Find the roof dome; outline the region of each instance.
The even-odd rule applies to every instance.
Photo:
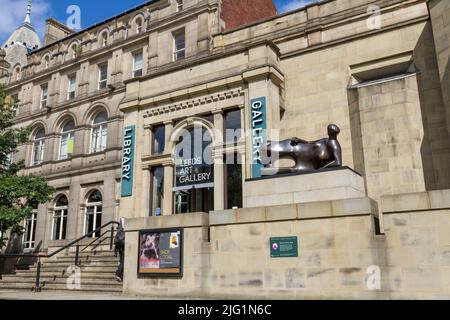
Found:
[[[6,60],[12,65],[19,63],[23,66],[27,64],[27,60],[26,55],[32,51],[42,46],[41,41],[36,31],[32,26],[30,17],[31,15],[31,0],[29,0],[27,8],[26,16],[22,25],[17,29],[14,32],[8,39],[3,46],[6,52]]]

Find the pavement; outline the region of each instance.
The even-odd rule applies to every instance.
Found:
[[[81,292],[59,291],[44,291],[36,293],[30,291],[18,290],[0,290],[0,300],[170,300],[166,298],[145,297],[127,296],[118,293],[97,293]]]

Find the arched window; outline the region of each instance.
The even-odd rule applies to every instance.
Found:
[[[43,67],[44,69],[48,69],[50,64],[50,59],[48,55],[44,57],[43,62]]]
[[[33,139],[33,149],[31,163],[32,166],[40,165],[43,161],[45,145],[45,129],[41,128],[35,132]]]
[[[23,244],[23,248],[26,249],[34,249],[35,245],[35,239],[37,220],[37,205],[32,207],[34,208],[33,209],[31,215],[26,218],[24,222],[24,227],[23,240],[22,238]]]
[[[78,49],[78,45],[79,44],[75,43],[71,45],[70,50],[70,55],[71,59],[75,59],[77,56]]]
[[[142,17],[141,19],[140,17],[135,20],[136,34],[140,34],[143,30],[143,26]]]
[[[75,125],[73,120],[69,120],[67,121],[66,121],[62,128],[61,132],[60,147],[59,156],[59,160],[67,159],[73,152],[74,144],[74,133]]]
[[[88,196],[86,204],[85,223],[85,235],[89,234],[101,226],[102,220],[102,195],[100,191],[96,190],[90,192]],[[92,234],[91,237],[95,238],[100,236],[100,231],[99,231]]]
[[[107,116],[106,112],[102,111],[97,114],[94,118],[92,123],[91,142],[91,153],[100,152],[104,151],[106,149],[107,139]]]
[[[100,38],[101,44],[102,47],[106,47],[108,42],[108,35],[107,31],[103,31]]]
[[[20,66],[18,66],[14,69],[13,74],[13,80],[15,81],[19,81],[21,78],[21,70]]]
[[[68,199],[64,194],[56,198],[54,209],[53,212],[52,235],[52,240],[62,240],[66,239],[67,218],[68,214]]]

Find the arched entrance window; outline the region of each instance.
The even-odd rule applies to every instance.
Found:
[[[35,166],[41,164],[43,160],[44,155],[45,143],[45,131],[42,127],[34,134],[33,149],[31,163],[32,166]]]
[[[90,192],[87,198],[85,218],[85,230],[84,234],[86,235],[100,227],[102,224],[102,195],[100,191],[96,190]],[[100,237],[100,231],[99,231],[92,234],[92,238]]]
[[[52,240],[62,240],[66,239],[67,218],[68,214],[68,200],[65,195],[61,195],[56,199],[54,208],[53,212],[52,235]]]
[[[92,125],[93,125],[92,129],[91,138],[91,153],[100,152],[104,151],[106,149],[107,137],[107,115],[104,111],[97,114],[93,120]]]
[[[68,120],[64,125],[62,128],[61,132],[60,149],[59,156],[59,160],[67,159],[69,155],[73,153],[74,141],[74,133],[75,125],[73,120]]]
[[[197,126],[184,131],[179,138],[175,148],[175,155],[176,163],[174,187],[174,208],[176,214],[195,212],[208,212],[214,209],[214,173],[213,171],[214,167],[212,157],[212,138],[208,130],[202,126]]]

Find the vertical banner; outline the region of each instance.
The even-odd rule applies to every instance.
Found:
[[[122,168],[121,191],[121,197],[127,197],[132,196],[133,182],[133,173],[134,155],[135,133],[135,126],[129,126],[124,129],[123,143],[122,158]]]
[[[266,132],[267,127],[266,120],[266,100],[265,96],[260,98],[252,99],[250,103],[250,110],[251,114],[250,116],[251,126],[252,164],[252,178],[257,178],[261,177],[261,170],[264,166],[261,160],[261,149],[267,141]]]

